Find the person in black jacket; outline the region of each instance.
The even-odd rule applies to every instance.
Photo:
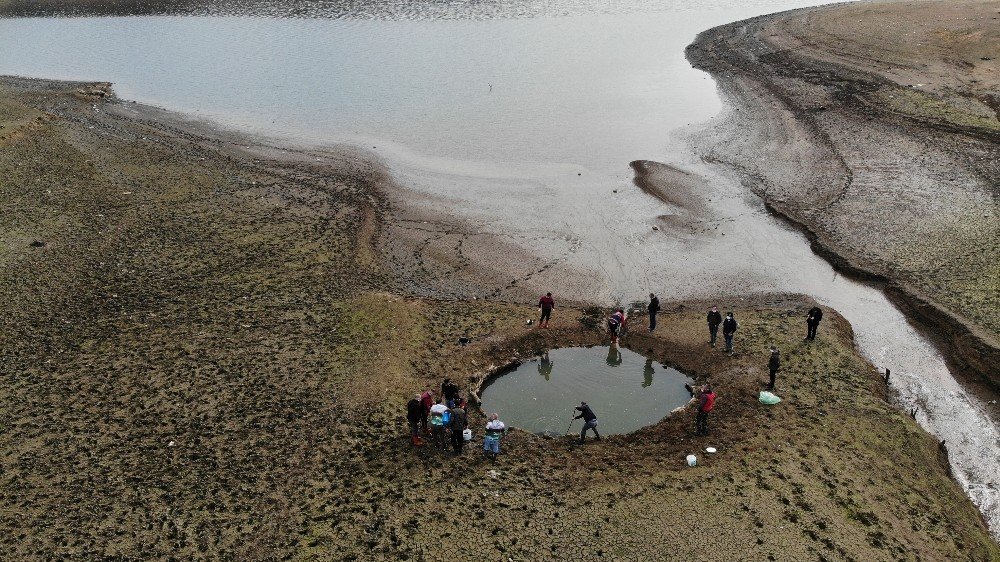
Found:
[[[715,348],[719,325],[722,323],[722,317],[716,306],[713,306],[709,312],[708,311],[707,319],[710,335],[710,345]]]
[[[722,325],[725,342],[725,350],[731,357],[734,353],[733,346],[733,340],[734,334],[738,327],[738,324],[735,319],[733,312],[728,312]]]
[[[450,378],[445,378],[441,386],[441,390],[442,394],[445,399],[445,402],[448,408],[453,408],[459,395],[459,387],[450,380]]]
[[[823,311],[818,307],[814,307],[809,310],[807,317],[807,340],[815,340],[817,329],[823,315]]]
[[[659,300],[653,293],[649,293],[650,301],[647,307],[647,309],[649,316],[649,331],[651,332],[655,330],[656,324],[656,316],[660,308]]]
[[[414,398],[409,401],[407,405],[407,420],[410,427],[411,437],[411,443],[416,444],[419,439],[419,429],[421,420],[423,413],[423,407],[420,394],[416,394]]]
[[[770,347],[771,355],[768,363],[769,373],[769,383],[767,389],[770,390],[774,390],[777,372],[780,368],[780,360],[779,351],[776,347],[772,346]]]
[[[585,423],[581,431],[580,438],[580,444],[584,443],[587,430],[592,429],[597,439],[600,440],[601,438],[597,430],[597,418],[587,403],[583,401],[580,406],[576,407],[575,410],[581,411],[580,415],[574,417],[573,419],[583,419]]]

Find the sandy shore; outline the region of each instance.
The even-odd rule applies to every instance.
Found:
[[[3,551],[11,558],[451,560],[456,551],[471,559],[673,559],[985,560],[1000,557],[976,509],[949,475],[938,443],[888,402],[886,386],[854,349],[849,325],[829,310],[815,345],[801,343],[802,316],[811,303],[799,297],[775,295],[729,303],[743,320],[734,359],[706,346],[702,302],[668,303],[656,337],[636,334],[627,345],[717,386],[722,397],[710,438],[694,438],[689,411],[648,428],[578,448],[568,440],[514,433],[497,467],[480,460],[474,447],[460,460],[408,445],[402,413],[407,396],[450,375],[470,391],[499,367],[554,346],[601,343],[601,309],[559,306],[552,330],[534,331],[523,324],[535,309],[515,303],[501,262],[460,258],[462,234],[445,217],[421,216],[393,201],[384,168],[353,151],[295,152],[226,133],[141,105],[117,101],[108,86],[4,78],[0,84],[0,276],[2,376],[0,387],[0,525]],[[785,402],[769,409],[756,401],[771,343],[781,346],[786,359],[777,390]],[[499,287],[504,300],[461,298],[469,285]],[[683,459],[710,444],[721,451],[691,470]],[[675,170],[651,171],[682,183]],[[473,339],[466,348],[456,342],[465,333]],[[484,416],[472,410],[477,434]]]
[[[800,225],[814,239],[814,248],[842,269],[887,284],[890,296],[944,346],[959,372],[971,373],[1000,386],[1000,324],[995,313],[1000,302],[1000,125],[997,93],[1000,89],[1000,2],[957,1],[953,2],[875,2],[801,10],[739,22],[704,32],[687,52],[693,63],[715,75],[734,107],[709,135],[721,142],[704,143],[703,157],[732,166],[769,207]]]

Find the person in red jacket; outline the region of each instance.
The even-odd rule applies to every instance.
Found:
[[[554,300],[551,292],[549,292],[540,298],[538,305],[541,315],[539,323],[539,328],[547,328],[550,318],[552,310],[554,307]]]
[[[697,410],[696,421],[696,435],[708,435],[708,416],[714,406],[716,395],[708,383],[702,389]]]
[[[423,432],[425,435],[429,434],[428,419],[431,407],[435,404],[434,391],[427,389],[420,396],[420,400],[422,408],[421,420]]]

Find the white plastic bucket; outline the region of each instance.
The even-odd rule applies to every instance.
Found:
[[[473,436],[472,431],[471,429],[467,428],[462,433],[464,441],[471,441]]]

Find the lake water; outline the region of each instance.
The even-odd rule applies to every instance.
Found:
[[[497,412],[507,425],[535,433],[558,436],[581,431],[582,421],[569,422],[578,413],[573,410],[582,401],[588,402],[598,418],[598,430],[603,435],[623,434],[658,422],[674,409],[687,403],[691,397],[684,385],[693,381],[682,373],[628,349],[618,347],[601,346],[556,349],[498,376],[481,390],[483,412]]]
[[[954,474],[996,530],[1000,528],[1000,436],[991,405],[958,383],[937,352],[877,290],[843,278],[812,252],[803,236],[778,221],[726,171],[703,163],[690,148],[700,129],[724,108],[711,79],[685,62],[683,49],[701,29],[755,15],[818,3],[792,0],[615,1],[394,2],[359,2],[350,10],[330,11],[323,2],[309,4],[317,19],[279,19],[259,17],[155,17],[0,20],[0,73],[50,78],[112,81],[120,97],[150,103],[298,145],[354,144],[385,160],[404,189],[398,199],[430,200],[437,210],[562,266],[532,278],[535,284],[554,293],[602,303],[637,300],[652,290],[668,300],[716,296],[721,306],[735,305],[748,293],[802,292],[840,311],[853,325],[858,347],[876,366],[891,368],[902,407],[919,407],[918,421],[948,443]],[[638,158],[670,163],[707,178],[709,189],[696,195],[701,215],[685,228],[670,229],[661,219],[679,212],[633,187],[628,163]]]

